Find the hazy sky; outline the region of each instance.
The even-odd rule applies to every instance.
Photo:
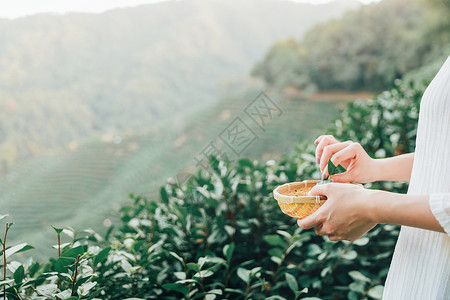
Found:
[[[47,12],[64,13],[73,11],[80,12],[86,12],[99,13],[113,8],[135,6],[141,4],[159,2],[165,0],[14,0],[6,1],[2,0],[0,3],[0,18],[7,18],[11,19],[43,12]],[[327,2],[330,0],[294,0],[293,1],[299,2],[320,3]],[[366,3],[374,1],[375,0],[360,0],[361,2]]]

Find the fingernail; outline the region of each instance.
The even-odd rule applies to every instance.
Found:
[[[321,179],[323,180],[326,179],[326,175],[325,170],[324,170],[321,175]]]
[[[318,140],[318,138],[313,142],[316,144],[317,144]]]

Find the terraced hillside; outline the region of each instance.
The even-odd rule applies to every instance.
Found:
[[[147,130],[171,115],[180,117],[199,108],[204,103],[215,103],[220,99],[217,87],[225,81],[245,77],[256,60],[260,59],[269,45],[275,40],[290,37],[300,37],[315,24],[341,16],[345,12],[362,4],[355,0],[341,0],[319,5],[273,0],[230,1],[226,0],[191,0],[187,1],[166,1],[129,8],[115,9],[99,14],[69,13],[64,15],[42,14],[11,20],[0,20],[0,177],[17,162],[58,149],[75,140],[90,138],[107,133],[114,133],[132,130]]]
[[[267,121],[264,130],[253,123],[244,110],[259,94],[259,90],[255,89],[225,100],[190,116],[190,122],[182,124],[167,123],[146,133],[136,134],[125,134],[120,137],[105,137],[100,140],[90,140],[78,145],[72,143],[68,148],[25,164],[19,165],[0,182],[0,204],[4,212],[12,215],[15,225],[10,238],[16,241],[26,241],[36,246],[35,257],[48,255],[47,247],[54,244],[54,235],[50,225],[69,226],[79,229],[90,227],[96,230],[104,231],[109,218],[115,218],[115,208],[126,201],[129,193],[143,194],[156,199],[159,187],[167,178],[179,173],[196,171],[197,160],[211,141],[232,159],[239,157],[225,145],[219,136],[237,116],[246,123],[258,137],[240,155],[245,157],[269,159],[279,157],[281,150],[289,148],[301,139],[314,139],[336,114],[339,102],[315,102],[297,98],[271,99],[277,103],[282,112],[281,116],[274,115],[272,119]]]

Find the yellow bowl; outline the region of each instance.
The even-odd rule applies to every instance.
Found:
[[[279,207],[281,208],[282,212],[292,217],[300,219],[307,217],[313,213],[324,203],[327,198],[324,196],[307,196],[307,193],[317,184],[318,180],[304,180],[306,181],[287,183],[277,187],[273,192],[274,197],[278,202]]]

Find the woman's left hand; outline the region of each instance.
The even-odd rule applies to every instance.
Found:
[[[315,230],[318,235],[328,235],[329,239],[333,241],[344,240],[354,241],[362,236],[377,224],[370,219],[370,210],[368,205],[371,192],[357,185],[336,183],[314,186],[308,194],[312,196],[324,195],[328,198],[323,205],[313,214],[305,218],[298,221],[298,225],[306,230],[315,226]]]

